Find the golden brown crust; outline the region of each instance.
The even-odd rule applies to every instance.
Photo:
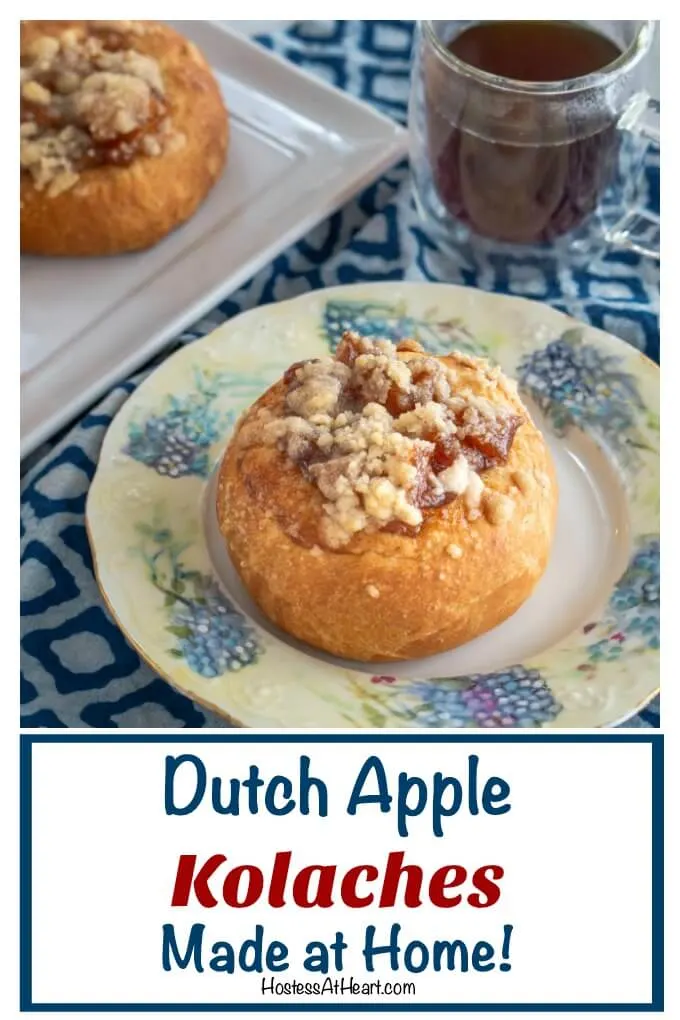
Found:
[[[138,156],[130,166],[101,166],[83,171],[74,187],[53,197],[36,189],[27,174],[21,174],[21,251],[29,254],[80,256],[112,254],[149,248],[193,215],[221,173],[227,149],[228,119],[219,89],[211,71],[198,49],[169,27],[157,22],[141,22],[144,32],[129,35],[129,47],[155,58],[160,65],[174,129],[187,139],[183,145],[158,157]],[[21,23],[21,52],[40,35],[57,35],[69,28],[87,26],[83,21],[30,21]]]
[[[468,521],[462,499],[427,513],[421,530],[415,537],[384,532],[356,534],[340,551],[321,547],[322,495],[275,446],[247,446],[238,438],[262,406],[275,412],[282,406],[284,385],[277,382],[242,418],[220,466],[217,497],[218,521],[235,566],[246,588],[266,615],[279,627],[305,642],[338,656],[365,661],[384,661],[415,658],[457,647],[504,621],[528,598],[546,567],[555,526],[557,489],[552,461],[542,435],[528,416],[513,388],[455,355],[442,359],[454,368],[472,393],[514,405],[527,419],[517,432],[506,465],[484,472],[483,514]],[[511,516],[503,521],[493,513],[497,495],[508,497]]]

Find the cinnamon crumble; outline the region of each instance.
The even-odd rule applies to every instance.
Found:
[[[29,173],[36,188],[53,197],[75,186],[82,170],[102,165],[128,166],[138,155],[159,156],[171,142],[176,147],[177,137],[171,125],[161,70],[156,60],[130,47],[130,37],[142,35],[146,27],[136,22],[91,22],[86,29],[71,28],[57,36],[43,36],[34,40],[21,56],[21,90],[20,162],[22,171]]]
[[[324,497],[323,540],[331,549],[344,545],[356,532],[386,530],[415,534],[423,522],[425,512],[459,498],[470,520],[485,512],[491,523],[501,524],[512,513],[512,500],[485,490],[482,472],[507,461],[515,433],[524,420],[512,406],[475,396],[460,384],[456,371],[441,360],[427,355],[413,339],[395,345],[387,340],[372,340],[347,332],[333,357],[293,364],[284,377],[286,389],[283,417],[262,408],[254,420],[241,431],[242,444],[261,443],[275,445],[300,467]],[[472,367],[485,369],[488,378],[498,378],[485,362],[474,361]],[[451,545],[448,552],[455,559],[461,550]]]

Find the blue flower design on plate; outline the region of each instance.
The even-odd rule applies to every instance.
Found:
[[[518,372],[520,384],[535,400],[558,434],[563,435],[569,425],[589,426],[607,438],[608,443],[616,448],[643,446],[637,434],[637,419],[644,406],[636,378],[622,369],[622,359],[583,341],[581,329],[570,329],[546,346],[527,355],[520,362]]]
[[[367,337],[384,338],[396,341],[413,336],[416,328],[416,320],[397,307],[382,303],[365,303],[353,301],[328,301],[325,306],[322,324],[323,333],[333,352],[339,343],[345,330],[354,330]]]
[[[334,352],[345,331],[353,330],[367,337],[384,338],[396,342],[408,338],[415,338],[431,354],[443,354],[455,349],[475,354],[483,353],[483,349],[458,318],[440,319],[436,308],[429,309],[422,317],[415,317],[407,313],[406,304],[394,303],[331,300],[326,303],[321,324],[321,334]]]
[[[206,575],[198,574],[192,576],[194,594],[189,599],[177,595],[172,614],[172,622],[166,629],[179,639],[173,654],[184,659],[193,671],[207,678],[215,678],[227,672],[235,672],[255,661],[261,650],[254,633],[243,616],[222,593],[218,586]]]
[[[474,674],[464,678],[413,681],[400,687],[401,692],[416,696],[420,701],[412,711],[417,725],[447,727],[535,727],[555,719],[561,709],[538,670],[516,665],[504,670],[488,674]]]
[[[183,397],[169,396],[160,412],[149,416],[142,421],[132,421],[128,428],[128,442],[123,451],[137,461],[152,468],[159,474],[174,478],[189,476],[208,477],[211,467],[209,448],[223,436],[233,422],[233,413],[221,413],[212,406],[220,391],[229,383],[226,375],[195,371],[195,391]]]
[[[587,646],[589,663],[617,660],[623,653],[624,645],[629,648],[636,643],[643,648],[659,649],[660,645],[660,544],[658,536],[649,536],[635,552],[625,572],[618,582],[611,596],[605,618],[603,622],[608,632],[605,637]],[[589,632],[593,625],[587,625],[584,631]]]
[[[243,615],[222,592],[212,577],[199,571],[186,568],[181,557],[188,546],[176,541],[170,530],[161,526],[139,523],[136,530],[143,538],[138,550],[146,565],[151,583],[164,595],[164,603],[169,619],[166,629],[176,640],[169,654],[184,661],[196,673],[209,679],[240,670],[258,659],[263,650],[251,625]]]

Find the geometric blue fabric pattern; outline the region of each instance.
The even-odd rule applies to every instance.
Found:
[[[21,509],[21,705],[23,727],[224,726],[228,724],[176,692],[144,665],[110,618],[96,586],[84,523],[85,500],[108,423],[152,365],[133,378],[119,383],[96,406],[49,447],[23,478]],[[653,359],[659,361],[659,269],[656,263],[627,252],[611,252],[579,270],[559,263],[556,259],[494,256],[458,265],[444,260],[420,223],[411,198],[407,164],[403,163],[388,172],[271,263],[176,340],[154,364],[178,346],[203,335],[240,311],[325,286],[375,280],[424,279],[466,284],[487,290],[537,298],[623,338]],[[405,122],[413,23],[396,21],[302,21],[284,34],[259,40],[306,70],[367,101],[386,114]],[[645,172],[648,205],[659,211],[659,158],[656,150],[648,154]],[[659,726],[658,699],[626,725]]]

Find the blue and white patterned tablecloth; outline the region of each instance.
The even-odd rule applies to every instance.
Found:
[[[85,501],[107,425],[143,376],[143,372],[116,387],[29,469],[22,482],[21,523],[21,701],[23,726],[109,727],[114,726],[226,726],[224,722],[180,695],[143,664],[108,615],[96,587],[84,524]],[[324,286],[373,280],[442,279],[495,291],[537,298],[623,338],[659,361],[658,293],[658,266],[631,253],[617,252],[592,262],[587,269],[569,269],[550,259],[492,256],[477,264],[457,269],[443,264],[412,208],[406,165],[399,165],[286,252],[182,336],[174,346],[191,341],[242,310]],[[413,23],[394,21],[301,22],[285,34],[260,40],[267,46],[337,86],[363,98],[388,115],[405,121]],[[646,177],[649,204],[658,209],[659,162],[656,150],[647,158]],[[659,726],[658,700],[627,725]]]

